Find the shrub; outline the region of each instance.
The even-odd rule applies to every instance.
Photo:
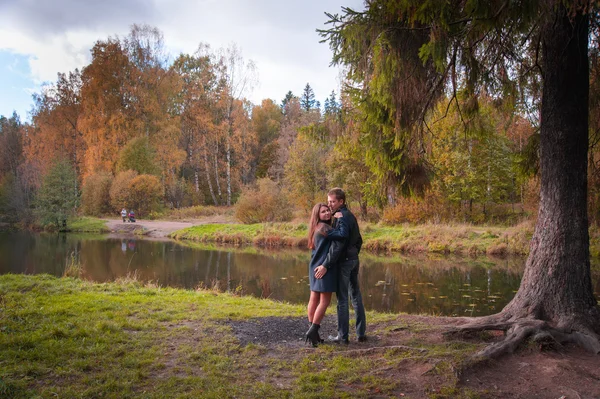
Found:
[[[131,169],[123,172],[118,173],[113,182],[110,189],[110,202],[114,212],[119,212],[123,208],[129,209],[130,203],[130,189],[131,181],[139,174]]]
[[[235,206],[235,217],[240,221],[247,224],[265,222],[287,221],[292,218],[292,210],[280,188],[276,183],[268,178],[258,179],[257,185],[244,188],[242,193]]]
[[[415,223],[435,222],[439,222],[443,219],[446,219],[446,208],[444,202],[434,193],[428,190],[423,198],[419,197],[399,198],[395,206],[384,209],[382,221],[387,224]]]
[[[118,212],[123,208],[128,210],[133,209],[138,217],[148,215],[152,212],[157,212],[160,208],[160,203],[163,193],[162,187],[159,180],[156,176],[144,174],[139,176],[137,172],[128,169],[127,171],[118,173],[110,189],[110,200],[114,211]]]
[[[160,200],[163,194],[163,190],[158,177],[151,175],[139,175],[130,180],[129,201],[130,199],[129,206],[134,208],[138,216],[147,215],[153,211],[157,211],[160,207]]]
[[[81,203],[84,214],[88,215],[99,216],[111,212],[110,190],[113,177],[109,172],[97,172],[85,178],[83,183]]]

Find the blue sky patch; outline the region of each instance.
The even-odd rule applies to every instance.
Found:
[[[38,87],[31,78],[31,75],[27,56],[15,54],[5,50],[0,50],[0,115],[8,117],[12,116],[13,111],[16,111],[22,121],[30,120],[27,114],[30,111],[33,104],[32,91],[37,91]]]

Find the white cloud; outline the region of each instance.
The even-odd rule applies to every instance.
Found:
[[[208,43],[214,50],[236,42],[246,60],[255,60],[261,82],[249,99],[257,102],[266,97],[280,101],[289,89],[299,95],[307,82],[311,84],[320,102],[334,89],[338,91],[338,71],[328,67],[331,57],[329,46],[320,43],[316,28],[324,27],[326,19],[324,12],[339,12],[343,4],[361,9],[362,0],[311,0],[300,2],[268,0],[203,0],[174,2],[169,0],[106,0],[99,2],[72,0],[37,1],[33,0],[4,0],[0,5],[0,49],[28,57],[32,82],[55,81],[57,72],[68,72],[86,65],[90,60],[90,50],[96,41],[127,34],[133,23],[153,25],[163,32],[165,45],[174,59],[180,52],[193,53],[200,43]]]

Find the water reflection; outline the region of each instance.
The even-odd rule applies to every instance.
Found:
[[[112,239],[99,236],[18,234],[0,234],[0,273],[45,273],[61,276],[68,260],[72,255],[82,263],[85,278],[98,282],[111,281],[121,277],[136,275],[141,281],[151,281],[161,286],[170,286],[191,289],[202,287],[303,304],[309,296],[307,266],[309,258],[308,251],[285,251],[266,253],[220,249],[200,249],[183,246],[171,241],[154,241],[133,239]],[[440,315],[483,315],[497,312],[512,298],[519,285],[524,259],[514,258],[501,260],[415,256],[394,258],[365,255],[361,259],[361,284],[366,308],[380,311],[435,314]],[[600,291],[600,279],[596,267],[593,273],[596,291]]]

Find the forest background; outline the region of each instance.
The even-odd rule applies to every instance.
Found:
[[[321,102],[316,99],[309,81],[301,94],[283,90],[281,102],[265,99],[258,105],[245,99],[256,78],[253,62],[244,60],[235,46],[216,50],[202,43],[194,54],[180,54],[174,59],[164,51],[162,33],[154,27],[133,25],[128,36],[98,40],[91,50],[91,63],[82,69],[59,74],[56,81],[35,94],[31,122],[24,123],[18,115],[0,116],[0,222],[25,226],[52,226],[60,229],[73,215],[116,216],[123,207],[135,210],[139,218],[163,218],[172,210],[179,208],[235,205],[237,220],[246,223],[283,221],[306,216],[313,205],[324,200],[328,189],[338,185],[346,190],[351,204],[363,220],[397,223],[461,223],[513,225],[536,215],[539,193],[538,164],[540,82],[532,81],[526,96],[510,92],[492,96],[483,94],[475,105],[459,91],[445,94],[446,99],[432,112],[424,116],[426,128],[410,142],[402,141],[394,132],[374,131],[373,126],[393,125],[398,115],[367,109],[360,99],[360,88],[345,82],[340,94],[333,92]],[[599,97],[597,57],[592,54],[590,89],[589,222],[598,225],[600,179],[598,146],[600,118],[595,105]],[[389,101],[382,93],[381,102]]]

